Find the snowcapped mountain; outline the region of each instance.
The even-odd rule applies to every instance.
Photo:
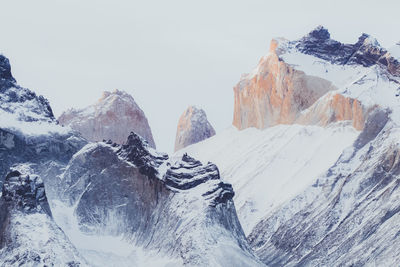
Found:
[[[134,100],[132,96],[125,92],[117,89],[111,92],[105,91],[100,99],[94,104],[82,109],[70,109],[64,112],[58,119],[60,124],[69,126],[73,129],[78,131],[88,140],[93,141],[112,140],[120,144],[125,142],[130,132],[133,131],[137,133],[147,140],[152,147],[155,148],[155,144],[149,124],[144,113]]]
[[[299,40],[291,41],[280,38],[272,40],[269,54],[263,57],[252,73],[243,75],[235,89],[235,104],[233,125],[238,129],[228,129],[207,140],[178,151],[177,155],[186,152],[204,161],[212,160],[220,167],[222,179],[232,184],[239,218],[254,252],[269,266],[398,266],[400,243],[398,220],[399,192],[398,152],[400,147],[398,136],[400,117],[400,101],[398,96],[400,87],[400,64],[395,47],[387,50],[371,37],[363,33],[356,44],[344,44],[331,39],[328,31],[321,26]]]
[[[2,57],[0,72],[1,89],[0,96],[1,115],[0,126],[0,172],[2,184],[0,219],[0,266],[7,266],[187,266],[264,266],[253,253],[239,222],[233,200],[234,192],[231,185],[221,181],[217,166],[211,163],[204,164],[188,155],[171,159],[166,154],[157,152],[150,143],[138,134],[131,132],[122,146],[113,142],[89,142],[77,132],[58,124],[51,112],[48,102],[27,89],[19,87],[12,77],[8,60]]]
[[[185,112],[181,116],[178,123],[175,144],[175,151],[176,151],[189,145],[197,143],[215,135],[215,131],[214,129],[207,119],[206,113],[201,109],[195,106],[189,106]]]

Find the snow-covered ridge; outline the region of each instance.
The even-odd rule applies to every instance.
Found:
[[[30,90],[19,86],[11,73],[11,67],[8,59],[4,56],[0,54],[0,128],[21,132],[25,134],[34,135],[48,134],[50,132],[66,132],[57,125],[52,110],[47,99],[42,96],[38,96]]]
[[[280,53],[280,58],[286,63],[291,65],[297,70],[302,71],[308,75],[317,76],[333,83],[336,88],[335,93],[348,97],[359,100],[366,110],[379,106],[383,108],[390,108],[393,112],[392,118],[395,122],[400,123],[400,101],[399,97],[400,79],[400,64],[397,58],[391,55],[391,52],[381,47],[377,41],[368,35],[364,34],[360,37],[358,42],[354,44],[343,44],[331,39],[327,29],[320,27],[299,40],[285,43],[286,47],[285,53]]]

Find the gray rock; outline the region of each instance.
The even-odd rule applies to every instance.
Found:
[[[185,112],[181,116],[178,123],[175,144],[175,151],[176,151],[185,147],[199,142],[211,137],[215,135],[215,131],[207,119],[206,113],[201,109],[195,106],[189,106]]]

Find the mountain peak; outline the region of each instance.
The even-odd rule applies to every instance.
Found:
[[[101,141],[110,139],[119,144],[124,143],[129,134],[133,131],[147,140],[150,146],[155,147],[155,143],[146,117],[143,111],[137,104],[131,95],[121,90],[116,89],[113,91],[104,91],[100,99],[94,104],[79,110],[67,110],[58,119],[61,124],[68,125],[72,128],[80,132],[86,138],[91,141]]]
[[[0,54],[0,85],[5,81],[15,83],[15,79],[13,77],[11,72],[11,68],[10,63],[8,58],[3,55]]]
[[[306,36],[306,37],[310,37],[312,38],[324,40],[330,39],[330,34],[328,30],[321,25],[319,25]]]
[[[186,110],[181,116],[178,123],[175,144],[175,151],[176,151],[187,146],[204,140],[214,135],[215,135],[215,130],[209,122],[206,114],[204,110],[196,106],[189,106]]]
[[[126,92],[122,90],[116,89],[115,89],[111,91],[103,91],[101,98],[98,100],[100,101],[105,99],[109,97],[114,95],[119,96],[129,97],[133,99],[133,97]]]

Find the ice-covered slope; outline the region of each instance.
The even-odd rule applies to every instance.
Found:
[[[240,131],[233,127],[226,130],[215,136],[200,143],[188,147],[179,153],[188,153],[202,160],[215,162],[220,169],[222,179],[232,184],[236,194],[234,198],[239,218],[247,235],[259,221],[268,214],[277,209],[284,203],[292,198],[314,182],[318,176],[324,173],[337,160],[344,149],[352,144],[359,133],[349,123],[337,123],[325,128],[317,126],[287,125],[279,125],[262,130],[250,128]]]
[[[86,138],[91,141],[112,140],[120,144],[124,143],[130,132],[133,131],[145,138],[154,149],[155,145],[151,130],[145,114],[135,101],[132,96],[125,92],[117,89],[111,92],[105,91],[100,99],[94,104],[82,109],[70,109],[64,112],[58,119],[60,124],[69,126],[73,129],[78,131]]]

